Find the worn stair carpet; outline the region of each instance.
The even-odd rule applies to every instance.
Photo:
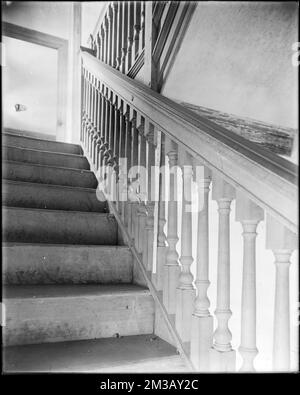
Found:
[[[37,133],[27,136],[25,132],[6,131],[2,134],[3,178],[2,190],[3,214],[3,299],[5,307],[5,325],[3,329],[3,372],[150,372],[161,371],[172,372],[187,371],[174,347],[154,335],[154,302],[149,290],[134,283],[133,258],[128,248],[118,244],[118,232],[116,220],[108,211],[106,202],[98,200],[96,194],[97,181],[79,145],[69,144],[41,138]]]

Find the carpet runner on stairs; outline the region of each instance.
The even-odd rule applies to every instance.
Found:
[[[108,211],[106,202],[100,202],[96,196],[97,181],[89,166],[80,146],[49,140],[4,132],[2,136],[3,170],[2,200],[3,204],[3,300],[6,311],[6,320],[3,332],[4,350],[3,366],[5,372],[52,372],[67,371],[86,372],[90,371],[117,372],[186,371],[185,366],[174,347],[153,335],[154,327],[154,301],[148,289],[134,283],[132,254],[126,246],[118,245],[118,232],[116,220]]]

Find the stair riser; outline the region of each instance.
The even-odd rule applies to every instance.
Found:
[[[19,183],[19,184],[4,182],[2,190],[2,204],[13,207],[36,208],[44,208],[56,210],[65,210],[91,212],[107,212],[107,203],[103,201],[102,202],[97,199],[96,190],[88,191],[75,188],[62,188],[40,184]]]
[[[112,216],[100,213],[93,213],[41,210],[37,210],[10,208],[3,209],[4,227],[3,235],[5,241],[11,242],[38,243],[78,244],[117,245],[117,225],[115,220]]]
[[[34,149],[38,150],[56,152],[69,154],[73,154],[82,155],[82,148],[78,145],[69,144],[61,142],[50,141],[46,141],[20,136],[8,134],[3,134],[2,139],[2,144],[22,148]]]
[[[63,167],[69,168],[89,170],[89,164],[86,158],[81,156],[75,155],[74,156],[49,152],[37,151],[12,147],[8,147],[4,146],[2,150],[2,155],[4,160],[31,163],[39,164],[43,165]]]
[[[154,309],[154,302],[148,292],[144,294],[92,296],[86,297],[59,298],[13,299],[6,300],[6,325],[4,329],[4,345],[15,345],[89,339],[113,337],[117,333],[121,336],[153,333]]]
[[[3,178],[15,181],[19,181],[48,184],[68,186],[88,188],[97,188],[97,180],[92,172],[83,172],[61,168],[38,166],[27,164],[22,164],[11,162],[5,162],[3,165]]]
[[[3,247],[3,283],[13,285],[24,284],[103,284],[132,283],[132,256],[129,249],[121,247],[81,246],[62,246],[56,245],[52,246],[42,245],[13,245]]]

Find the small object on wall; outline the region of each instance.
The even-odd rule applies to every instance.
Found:
[[[26,111],[27,109],[28,108],[24,105],[20,104],[15,104],[15,108],[16,112],[22,111]]]

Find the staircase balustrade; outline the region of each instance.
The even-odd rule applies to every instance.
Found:
[[[108,167],[115,175],[113,189],[118,192],[109,201],[120,221],[130,247],[141,264],[151,290],[162,297],[157,297],[180,352],[185,353],[196,371],[255,371],[256,343],[256,231],[258,224],[266,218],[266,247],[274,252],[276,271],[275,296],[273,370],[289,371],[290,367],[289,265],[291,255],[296,248],[297,218],[297,166],[160,95],[137,81],[125,76],[143,50],[145,2],[113,2],[109,7],[95,41],[96,57],[82,50],[82,107],[81,140],[83,148],[99,178],[100,185],[107,183]],[[242,288],[241,293],[241,335],[239,351],[242,358],[242,366],[237,366],[230,328],[230,317],[239,312],[231,311],[230,300],[231,283],[230,268],[230,229],[231,205],[235,201],[235,220],[242,224],[243,261],[241,265]],[[217,278],[209,277],[210,227],[210,205],[213,200],[217,202],[219,221]],[[211,282],[216,283],[217,301],[213,307],[208,296],[208,290]],[[196,192],[198,212],[192,213],[192,196]],[[154,177],[154,166],[160,162],[159,177]],[[179,197],[179,180],[182,176],[182,198]],[[193,228],[192,217],[197,216],[197,228]],[[197,244],[196,256],[192,252],[194,239]],[[272,286],[272,279],[266,279],[266,286]],[[157,5],[155,9],[163,15],[163,10]],[[190,269],[194,261],[195,277]],[[137,171],[128,172],[134,165]]]

